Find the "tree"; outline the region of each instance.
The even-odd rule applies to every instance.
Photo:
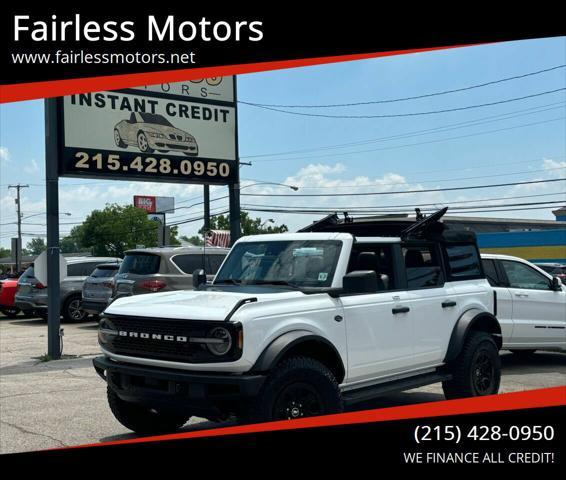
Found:
[[[25,248],[23,250],[24,255],[31,255],[36,256],[42,253],[46,248],[46,244],[44,238],[36,237],[31,240],[27,243]]]
[[[86,247],[81,246],[79,238],[77,236],[77,231],[81,228],[79,227],[74,227],[70,234],[60,239],[60,245],[61,253],[78,253],[85,250]],[[75,234],[72,233],[75,231]]]
[[[265,221],[258,217],[254,219],[250,218],[248,212],[242,211],[240,216],[242,235],[250,235],[270,233],[283,233],[288,231],[288,227],[284,224],[276,225],[269,220]],[[219,215],[211,218],[210,230],[230,230],[230,219],[229,215]],[[204,231],[204,227],[198,232],[202,234]]]
[[[7,248],[1,247],[0,248],[0,258],[11,257],[11,250]]]
[[[157,246],[159,224],[147,218],[147,212],[131,205],[127,206],[122,206],[115,204],[109,204],[102,210],[94,210],[85,220],[82,225],[73,228],[70,235],[80,247],[90,248],[93,255],[100,256],[123,256],[126,250],[134,248],[138,245],[142,245],[146,247]]]
[[[204,245],[204,242],[201,235],[194,235],[190,237],[186,236],[188,235],[184,235],[180,237],[180,239],[191,244],[195,246],[200,246]]]

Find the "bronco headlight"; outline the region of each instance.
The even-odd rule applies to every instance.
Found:
[[[107,343],[114,337],[118,335],[118,331],[112,326],[104,316],[99,323],[98,336],[99,344],[103,345]]]
[[[227,354],[230,350],[232,346],[232,337],[229,331],[222,327],[216,327],[209,332],[208,337],[207,343],[207,347],[211,353],[215,355],[220,356]]]

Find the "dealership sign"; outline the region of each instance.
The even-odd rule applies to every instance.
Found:
[[[174,201],[174,197],[162,197],[150,196],[134,195],[134,206],[145,210],[149,213],[174,213],[175,207]]]
[[[58,116],[62,121],[59,134],[60,152],[59,176],[90,176],[121,179],[202,183],[232,183],[237,177],[237,165],[235,84],[233,77],[217,77],[212,79],[141,87],[117,91],[107,91],[70,95],[60,99]]]

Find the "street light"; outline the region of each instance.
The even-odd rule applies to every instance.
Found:
[[[42,212],[38,213],[22,217],[22,220],[25,219],[31,218],[35,216],[45,215],[48,213],[46,212]],[[72,214],[68,212],[60,212],[60,216],[61,215],[71,216]]]
[[[250,187],[260,185],[271,185],[288,187],[294,191],[298,191],[299,187],[298,186],[281,183],[275,182],[266,182],[260,181],[254,183],[245,185],[240,187],[240,190]]]
[[[274,182],[256,182],[254,183],[245,185],[240,187],[240,191],[245,188],[260,185],[272,185],[288,187],[294,191],[298,191],[299,187],[297,186]],[[205,204],[204,200],[187,206],[175,207],[175,211],[183,209],[189,209],[196,206]],[[228,196],[224,196],[211,199],[210,198],[210,202],[221,200],[228,198]]]

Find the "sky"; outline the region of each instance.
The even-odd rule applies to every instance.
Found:
[[[448,203],[455,207],[543,201],[566,202],[565,182],[543,183],[494,188],[437,192],[420,191],[440,188],[566,178],[566,90],[496,105],[434,114],[384,118],[327,118],[296,115],[240,104],[238,112],[240,160],[253,164],[241,166],[242,205],[251,209],[301,207],[342,210],[363,207],[383,208],[389,205],[398,211],[413,210],[407,206],[427,203],[441,206]],[[239,101],[276,105],[326,105],[406,98],[481,84],[566,64],[566,37],[502,43],[244,75],[238,77]],[[16,232],[15,191],[7,186],[16,183],[30,184],[22,193],[24,245],[35,236],[45,236],[45,213],[44,124],[43,100],[0,105],[0,245],[7,248]],[[190,185],[62,178],[60,184],[61,233],[62,237],[94,209],[101,209],[108,203],[131,204],[134,194],[174,196],[180,209],[168,216],[168,224],[202,216],[202,205],[190,206],[202,200],[202,185]],[[566,87],[566,68],[560,68],[544,73],[454,93],[398,102],[334,108],[282,108],[289,111],[333,115],[394,115],[460,108],[523,97]],[[292,231],[321,217],[321,213],[298,214],[251,211],[250,215],[288,225]],[[557,203],[530,210],[471,213],[465,215],[552,220]],[[417,193],[386,195],[333,197],[328,194],[400,191],[417,191]],[[201,220],[180,225],[180,234],[193,235],[202,225]],[[227,195],[226,187],[211,187],[211,199]],[[212,202],[212,213],[226,210],[226,199]],[[285,186],[252,184],[259,182],[273,182],[300,188],[296,192]],[[320,196],[299,197],[308,193]]]

